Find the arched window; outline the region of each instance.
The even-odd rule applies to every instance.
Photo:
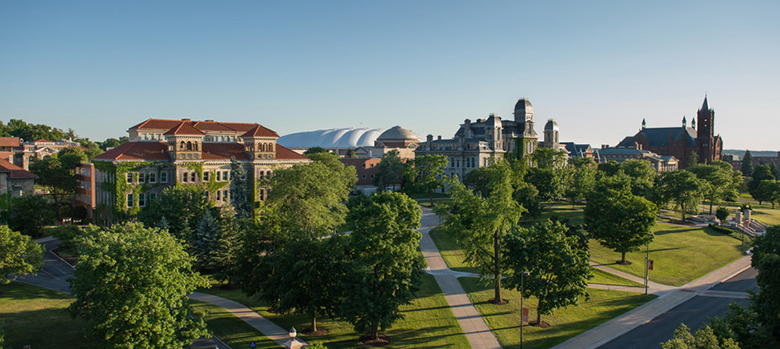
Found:
[[[183,141],[181,141],[180,146],[180,150],[184,150],[185,148],[185,142]]]
[[[192,150],[192,143],[188,141],[186,144],[186,150]]]
[[[197,151],[198,151],[198,142],[194,142],[194,150]]]

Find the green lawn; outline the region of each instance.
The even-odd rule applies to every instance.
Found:
[[[412,348],[416,347],[445,348],[457,348],[468,347],[468,343],[433,276],[426,274],[423,278],[422,286],[415,299],[412,303],[401,308],[405,318],[396,322],[392,328],[382,332],[391,337],[391,343],[387,348]],[[289,328],[294,327],[300,331],[310,326],[310,322],[307,316],[291,314],[274,314],[266,312],[267,306],[256,299],[247,297],[239,290],[222,290],[217,287],[198,291],[220,296],[234,300],[251,308],[283,328]],[[303,340],[323,342],[329,349],[364,347],[358,340],[359,334],[355,333],[351,325],[343,321],[322,318],[318,320],[318,325],[329,330],[327,335],[314,337],[303,335],[299,335]],[[238,330],[235,335],[241,335],[244,331]]]
[[[550,327],[543,329],[538,327],[524,326],[524,348],[530,349],[539,348],[549,348],[618,316],[655,298],[653,295],[644,295],[639,293],[588,289],[591,296],[590,301],[580,300],[580,306],[573,306],[555,311],[554,315],[542,316],[542,321],[549,323]],[[487,303],[487,300],[493,297],[493,289],[481,285],[473,278],[459,278],[460,282],[470,298],[504,348],[520,348],[520,342],[519,326],[520,322],[520,297],[518,291],[503,290],[502,296],[509,300],[509,304],[501,306]],[[524,306],[529,309],[529,320],[535,320],[537,300],[534,298],[524,299]]]
[[[478,268],[468,266],[464,261],[465,256],[463,251],[460,246],[456,241],[455,237],[438,228],[430,230],[431,237],[436,245],[449,268],[457,271],[478,273],[479,272]]]
[[[611,274],[606,272],[598,269],[592,268],[592,272],[593,278],[588,282],[591,284],[599,284],[612,285],[623,286],[638,287],[642,287],[645,285]]]
[[[733,218],[734,214],[735,208],[742,205],[742,204],[749,203],[753,210],[752,217],[768,225],[780,225],[780,205],[775,205],[775,209],[772,209],[772,205],[768,203],[764,203],[759,205],[757,201],[753,200],[751,196],[747,193],[742,193],[738,199],[738,201],[733,203],[727,202],[720,203],[720,206],[729,208],[730,212],[729,218]],[[713,211],[718,207],[714,206]]]
[[[30,345],[34,348],[58,348],[63,349],[94,348],[101,348],[101,343],[92,337],[86,337],[89,330],[87,324],[81,319],[74,319],[64,310],[75,300],[70,295],[38,287],[15,282],[4,285],[0,283],[0,322],[4,322],[5,348],[21,348],[25,345]]]
[[[688,226],[678,226],[661,223],[657,223],[653,228],[655,235],[654,242],[649,245],[650,253],[650,259],[654,260],[654,270],[650,271],[649,277],[652,281],[668,285],[681,286],[718,268],[744,255],[743,251],[748,246],[742,247],[739,234],[724,235],[708,228],[703,228]],[[644,277],[644,268],[643,263],[645,256],[644,247],[641,252],[628,253],[626,259],[633,263],[627,266],[614,263],[620,259],[620,254],[604,247],[595,240],[590,241],[591,260],[640,277]]]
[[[250,342],[256,342],[257,348],[278,348],[279,344],[265,336],[245,322],[223,308],[207,303],[191,300],[194,309],[199,312],[206,312],[207,316],[206,320],[207,322],[209,331],[214,334],[233,348],[249,348]]]
[[[573,205],[566,203],[547,203],[545,204],[540,218],[531,222],[534,223],[545,220],[554,216],[558,217],[559,220],[567,220],[569,221],[568,225],[584,224],[584,214],[583,216],[584,205]]]

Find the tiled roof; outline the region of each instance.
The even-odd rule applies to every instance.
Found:
[[[297,153],[283,146],[277,144],[276,149],[276,159],[283,160],[309,160],[309,158],[303,155]]]
[[[237,131],[246,132],[258,124],[255,123],[240,123],[226,122],[222,122],[219,124],[225,125]]]
[[[167,143],[161,142],[128,142],[95,157],[94,160],[117,161],[164,161],[171,160],[167,152]]]
[[[669,146],[671,141],[685,141],[688,146],[695,146],[697,137],[695,129],[688,127],[685,128],[681,127],[669,127],[667,128],[646,128],[641,130],[638,134],[642,134],[651,147],[664,147]],[[628,137],[619,144],[619,146],[633,146],[633,144],[623,144],[628,138]],[[635,135],[632,140],[636,138]]]
[[[229,160],[233,155],[238,160],[249,160],[242,144],[236,143],[202,143],[202,156],[203,160]]]
[[[40,139],[33,142],[34,143],[53,143],[53,141],[51,141],[44,139]]]
[[[0,172],[4,172],[9,173],[9,177],[12,179],[19,179],[30,178],[34,179],[39,177],[32,173],[27,171],[20,167],[5,160],[0,159]]]
[[[142,130],[146,129],[163,130],[169,130],[180,125],[182,123],[186,123],[201,131],[214,131],[237,132],[246,132],[260,125],[256,123],[242,123],[210,121],[192,121],[188,119],[181,120],[161,119],[154,119],[150,118],[130,128],[130,130]],[[278,137],[277,133],[262,126],[259,126],[263,129],[268,131],[270,136]]]
[[[196,128],[203,131],[220,131],[235,132],[239,130],[237,130],[228,126],[223,123],[216,122],[212,121],[197,121],[192,124]]]
[[[0,146],[7,147],[16,147],[20,146],[20,139],[17,137],[0,137]]]
[[[163,129],[167,130],[175,127],[184,120],[154,119],[150,118],[130,128],[130,130],[137,129]]]
[[[279,137],[277,133],[258,124],[244,133],[241,137],[274,137],[278,138]]]
[[[204,135],[204,132],[201,131],[192,126],[191,124],[185,121],[182,121],[176,126],[172,128],[168,131],[163,134],[166,135]]]

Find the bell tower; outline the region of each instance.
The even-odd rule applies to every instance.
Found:
[[[719,159],[719,154],[716,154],[716,148],[714,132],[714,110],[709,108],[707,96],[706,95],[701,109],[697,113],[697,120],[696,124],[697,128],[697,148],[700,161],[708,164],[715,160]]]

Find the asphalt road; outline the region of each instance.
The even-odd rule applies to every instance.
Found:
[[[639,349],[656,349],[661,348],[661,343],[667,341],[673,336],[674,331],[682,322],[694,331],[700,327],[708,317],[722,315],[727,311],[729,303],[736,302],[742,305],[748,305],[748,299],[742,299],[699,295],[627,333],[603,345],[598,349],[622,349],[626,348]],[[751,268],[709,289],[712,291],[743,292],[748,289],[757,291],[755,276],[756,270]]]

